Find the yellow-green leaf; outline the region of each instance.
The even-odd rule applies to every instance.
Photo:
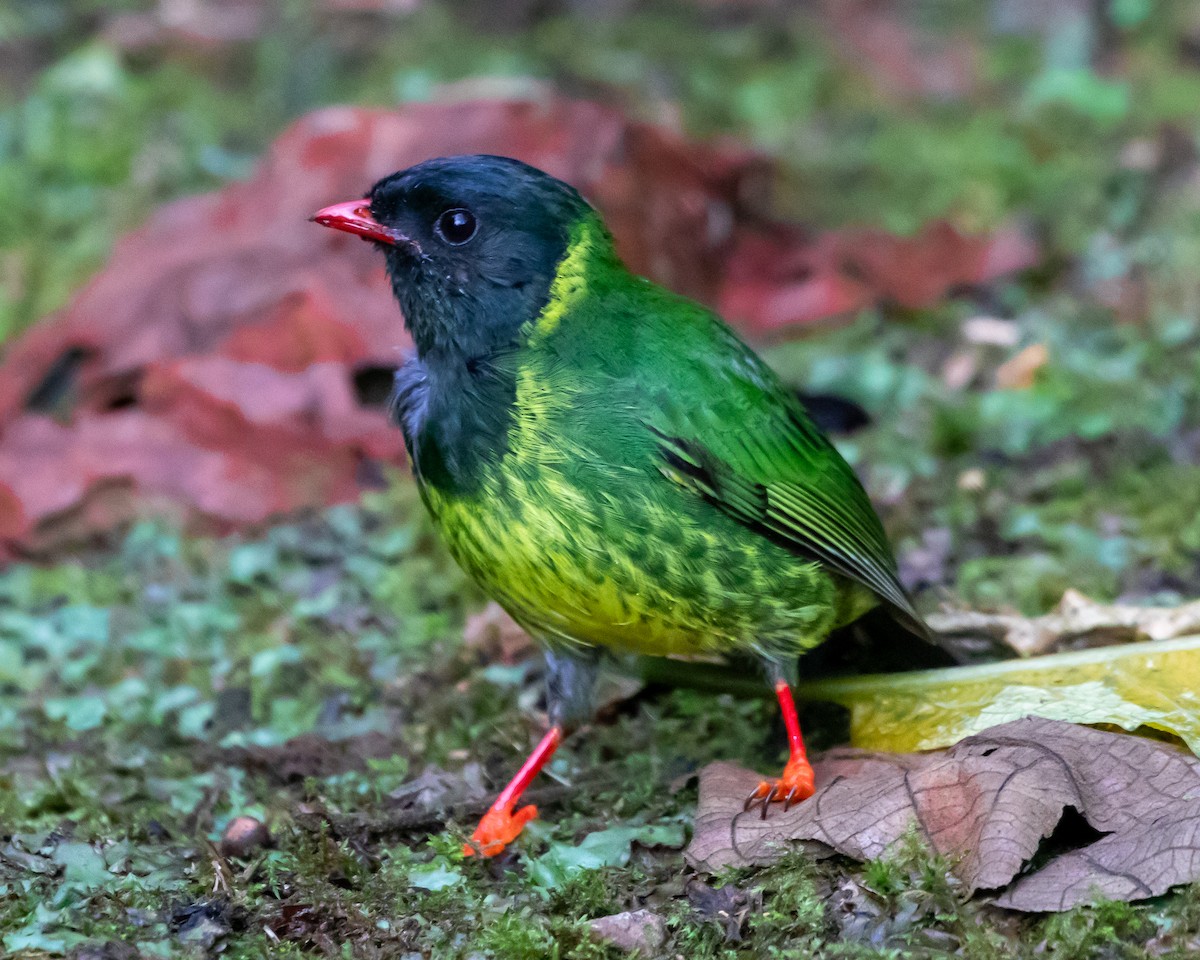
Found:
[[[946,747],[987,728],[1028,715],[1085,724],[1108,724],[1131,730],[1146,726],[1179,736],[1194,753],[1200,754],[1200,635],[1178,639],[1127,644],[991,664],[886,675],[875,675],[802,683],[796,692],[805,699],[835,702],[850,709],[852,744],[866,749],[908,751]]]

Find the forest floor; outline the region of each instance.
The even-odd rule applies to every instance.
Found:
[[[154,203],[241,177],[286,121],[325,102],[385,104],[434,96],[439,83],[486,75],[498,89],[532,78],[709,136],[733,136],[779,159],[781,211],[818,230],[867,223],[910,234],[937,217],[980,232],[1019,220],[1039,242],[1040,267],[921,311],[886,305],[764,352],[789,383],[822,404],[832,432],[878,505],[917,603],[1044,613],[1071,587],[1103,601],[1174,604],[1200,595],[1200,23],[1187,3],[1112,2],[1104,12],[1026,24],[1001,1],[937,26],[967,67],[924,78],[914,61],[876,64],[799,15],[722,16],[704,4],[637,4],[621,19],[542,12],[508,33],[423,3],[393,32],[337,20],[319,4],[287,3],[272,29],[223,41],[223,53],[185,56],[170,39],[131,49],[100,5],[45,3],[0,21],[0,43],[28,52],[3,66],[9,102],[0,104],[0,276],[0,335],[14,333],[59,307]],[[656,957],[1186,957],[1200,950],[1200,886],[1134,905],[1111,902],[1052,915],[1017,915],[963,895],[946,864],[914,844],[868,864],[792,856],[769,868],[695,874],[682,857],[697,805],[696,770],[719,758],[771,772],[784,760],[782,728],[771,700],[643,684],[615,666],[598,720],[566,744],[534,792],[542,813],[510,855],[494,860],[463,859],[459,848],[491,795],[539,733],[542,665],[529,644],[480,613],[486,603],[442,551],[406,476],[357,505],[336,507],[226,539],[194,536],[149,520],[64,555],[0,569],[0,942],[12,957],[282,956],[523,958],[624,956],[592,935],[589,920],[642,908],[662,919]],[[808,730],[817,749],[844,740],[844,721],[814,712]],[[270,833],[231,835],[230,824],[250,816]],[[888,88],[888,69],[913,78],[913,89]],[[911,4],[908,15],[930,19],[939,4]]]

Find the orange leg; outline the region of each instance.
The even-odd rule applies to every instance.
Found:
[[[814,772],[807,758],[791,689],[786,680],[780,678],[775,680],[775,691],[779,701],[787,731],[790,755],[781,777],[775,781],[762,781],[746,800],[744,809],[748,811],[756,803],[761,803],[761,817],[766,818],[769,806],[773,802],[783,802],[785,811],[794,803],[808,798],[814,793]]]
[[[550,728],[514,777],[504,789],[481,819],[472,837],[472,842],[464,845],[463,852],[466,856],[480,855],[489,857],[497,855],[520,834],[525,824],[537,816],[537,808],[529,804],[514,812],[514,808],[531,782],[551,758],[562,741],[564,734],[561,726],[555,725]]]

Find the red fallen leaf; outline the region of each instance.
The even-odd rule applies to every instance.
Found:
[[[0,528],[15,542],[30,541],[41,522],[52,540],[105,528],[136,515],[136,501],[87,503],[91,489],[118,483],[133,486],[144,503],[185,505],[222,527],[257,522],[298,505],[339,502],[358,496],[357,472],[363,455],[396,460],[402,445],[398,434],[380,415],[356,406],[340,366],[319,363],[298,374],[283,373],[264,366],[210,357],[151,367],[142,382],[142,409],[79,414],[69,428],[38,415],[25,415],[7,427],[0,453],[0,492],[8,491],[22,512],[6,510],[0,495]]]
[[[866,286],[835,273],[826,272],[789,282],[773,282],[765,279],[733,281],[725,285],[719,306],[720,312],[743,329],[762,335],[851,313],[870,305],[874,299]]]
[[[0,374],[0,549],[41,548],[64,531],[89,530],[137,509],[138,499],[181,506],[217,526],[264,521],[271,513],[353,498],[364,460],[399,460],[401,440],[380,409],[360,406],[351,384],[358,371],[395,367],[409,343],[377,254],[354,238],[308,225],[312,212],[332,201],[354,197],[385,173],[437,155],[487,151],[517,156],[575,184],[601,208],[630,267],[686,294],[723,306],[751,334],[852,311],[881,296],[909,303],[940,296],[952,285],[981,282],[997,274],[992,243],[935,231],[936,255],[922,257],[924,238],[901,241],[871,234],[875,251],[859,251],[855,276],[845,266],[853,239],[810,241],[795,229],[752,224],[739,203],[762,178],[767,163],[743,148],[697,145],[597,104],[548,96],[523,100],[440,102],[391,111],[339,108],[318,111],[298,121],[275,142],[252,179],[207,196],[186,198],[161,207],[142,228],[121,239],[108,265],[65,311],[9,344]],[[941,271],[915,291],[902,283],[917,262]],[[71,426],[39,421],[38,410],[62,408],[70,400]]]
[[[353,395],[343,366],[331,362],[316,363],[294,374],[256,363],[243,363],[220,357],[190,358],[173,365],[156,365],[149,370],[142,386],[143,406],[176,424],[193,443],[213,449],[245,448],[260,460],[269,459],[277,443],[285,445],[294,456],[319,456],[317,449],[306,453],[306,446],[324,441],[334,446],[357,445],[366,453],[379,459],[397,460],[402,452],[401,434],[378,413],[360,408]]]
[[[82,508],[92,487],[141,479],[157,492],[181,503],[192,503],[209,488],[229,490],[225,516],[250,521],[267,514],[272,500],[267,475],[229,477],[222,455],[183,443],[171,423],[138,410],[122,410],[107,415],[81,414],[69,428],[37,415],[25,415],[6,427],[0,463],[0,486],[10,491],[23,509],[23,523],[12,541],[30,541],[40,523],[70,525],[67,515]],[[243,484],[240,490],[230,488],[233,481]]]
[[[0,482],[0,541],[7,540],[19,540],[27,534],[31,525],[18,494],[7,484]]]
[[[234,329],[219,347],[222,355],[238,361],[263,363],[283,371],[299,372],[316,363],[337,363],[352,365],[370,354],[361,332],[338,316],[338,307],[321,287],[289,293],[261,322]]]
[[[932,306],[957,288],[979,286],[1038,263],[1038,251],[1035,243],[1016,227],[1008,227],[988,236],[966,236],[945,221],[934,221],[913,237],[899,237],[875,229],[847,229],[811,239],[795,228],[773,227],[740,233],[727,261],[726,276],[720,292],[719,310],[744,331],[762,336],[857,310],[879,301],[891,302],[912,310]]]
[[[935,303],[955,287],[979,285],[1000,276],[1030,267],[1037,262],[1037,249],[1030,239],[1014,228],[1007,228],[987,237],[966,237],[946,221],[935,221],[913,237],[898,237],[875,230],[849,231],[832,237],[830,255],[850,275],[860,277],[877,295],[910,309],[925,307]]]

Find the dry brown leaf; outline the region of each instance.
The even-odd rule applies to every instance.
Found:
[[[1025,911],[1058,911],[1100,897],[1129,901],[1159,895],[1174,885],[1200,880],[1200,761],[1175,747],[1152,740],[1054,721],[1028,718],[989,729],[945,751],[917,754],[874,754],[850,750],[831,751],[815,764],[818,788],[812,798],[786,812],[774,808],[764,821],[756,811],[742,812],[743,801],[761,778],[759,774],[728,763],[712,764],[702,772],[694,837],[685,854],[693,865],[706,870],[773,862],[799,841],[817,854],[835,852],[862,860],[884,856],[913,826],[936,852],[945,856],[968,891],[1001,889],[999,905]],[[1040,868],[1021,875],[1036,851],[1062,821],[1066,809],[1073,808],[1102,836],[1081,848],[1055,854]]]
[[[991,614],[972,611],[955,611],[931,615],[927,619],[930,626],[937,634],[984,636],[1004,642],[1022,656],[1032,656],[1046,653],[1055,648],[1081,644],[1098,645],[1149,640],[1165,640],[1200,633],[1200,601],[1176,607],[1151,607],[1100,604],[1076,590],[1067,590],[1053,612],[1040,617],[1030,618],[1007,614]]]
[[[692,877],[686,884],[685,891],[688,901],[698,917],[717,924],[723,929],[725,942],[739,942],[742,938],[743,928],[750,915],[762,909],[762,889],[744,890],[732,884],[715,887],[710,886],[697,877]]]
[[[1036,375],[1049,361],[1049,349],[1044,343],[1037,343],[1024,348],[997,368],[995,374],[995,385],[1002,389],[1027,389],[1033,386]]]

